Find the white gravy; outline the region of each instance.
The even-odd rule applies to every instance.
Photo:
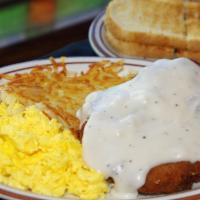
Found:
[[[82,141],[83,145],[83,156],[88,165],[100,171],[107,177],[113,177],[115,184],[111,192],[117,198],[133,198],[137,196],[137,189],[144,184],[146,175],[151,168],[157,165],[170,162],[185,161],[195,161],[200,160],[200,69],[196,64],[185,58],[181,58],[173,60],[158,60],[151,65],[140,70],[138,75],[133,79],[127,82],[103,91],[95,92],[87,96],[85,103],[77,114],[83,124],[87,120]]]

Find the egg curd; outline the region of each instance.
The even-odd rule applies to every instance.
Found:
[[[7,185],[41,194],[56,196],[62,196],[65,194],[73,194],[83,199],[92,199],[103,198],[108,189],[107,185],[102,174],[88,167],[84,162],[82,156],[82,147],[79,141],[73,136],[69,130],[64,130],[61,124],[54,119],[50,119],[35,106],[25,107],[16,100],[13,100],[8,103],[4,102],[0,102],[0,182]]]

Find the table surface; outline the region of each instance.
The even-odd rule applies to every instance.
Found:
[[[89,56],[87,57],[93,56],[97,56],[95,52],[93,50],[88,40],[89,39],[84,39],[86,40],[80,40],[82,41],[75,42],[57,50],[50,53],[44,56],[40,57],[41,59],[45,58],[44,59],[51,57],[55,57],[56,58],[64,56],[69,57],[80,57]]]
[[[11,64],[39,58],[57,50],[63,48],[72,43],[85,39],[87,39],[89,26],[95,17],[105,6],[108,0],[74,0],[72,1],[66,0],[3,0],[12,2],[8,5],[1,5],[2,3],[0,0],[0,67]],[[69,53],[71,57],[73,54]]]
[[[56,52],[63,48],[64,49],[69,46],[75,42],[82,40],[86,40],[88,36],[88,30],[91,23],[92,19],[80,24],[60,31],[36,38],[26,42],[20,43],[20,44],[5,48],[1,50],[0,51],[0,67],[6,66],[7,65],[21,62],[31,60],[37,59],[43,56],[47,55],[52,54],[51,52],[57,53]],[[69,56],[73,56],[72,52]]]

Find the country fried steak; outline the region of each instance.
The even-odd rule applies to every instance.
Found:
[[[194,163],[184,161],[181,162],[173,163],[162,164],[158,166],[153,167],[148,173],[146,179],[145,184],[140,188],[138,190],[139,193],[148,195],[169,194],[174,193],[182,191],[191,189],[192,188],[192,184],[200,181],[200,162],[198,161]]]

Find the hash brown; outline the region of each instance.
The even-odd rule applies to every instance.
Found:
[[[51,58],[51,65],[41,65],[34,68],[28,73],[11,75],[7,74],[1,74],[1,78],[8,80],[7,84],[0,87],[10,93],[17,95],[21,102],[26,105],[37,103],[40,108],[44,112],[49,116],[59,119],[66,127],[70,128],[75,135],[79,138],[79,121],[76,117],[76,112],[82,105],[86,96],[90,93],[97,90],[102,90],[110,87],[116,85],[120,84],[134,77],[136,74],[129,74],[123,77],[118,74],[123,68],[123,61],[113,63],[109,61],[103,61],[96,63],[91,64],[87,72],[79,74],[71,74],[69,70],[67,69],[67,65],[64,60],[61,62],[57,63],[55,59]]]

